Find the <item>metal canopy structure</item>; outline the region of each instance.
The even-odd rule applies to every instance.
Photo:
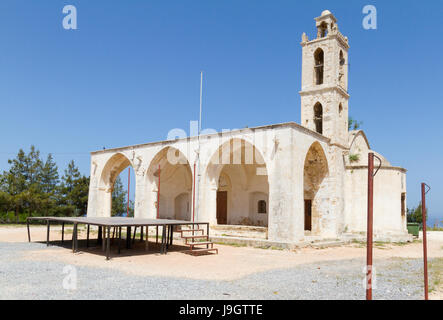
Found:
[[[169,245],[172,245],[173,239],[174,226],[195,226],[206,225],[207,236],[209,236],[209,222],[193,222],[181,220],[159,219],[129,218],[117,217],[28,217],[27,221],[28,241],[31,242],[30,227],[29,222],[32,220],[46,221],[47,229],[47,236],[46,240],[47,246],[49,246],[50,232],[50,226],[51,222],[62,224],[62,244],[64,241],[64,223],[73,224],[72,249],[74,253],[78,251],[78,224],[87,225],[87,232],[86,247],[89,247],[89,241],[90,225],[98,226],[98,233],[97,244],[102,244],[103,251],[106,251],[106,259],[110,260],[111,228],[117,228],[113,231],[118,230],[118,253],[120,253],[121,243],[121,228],[126,227],[127,229],[126,246],[129,250],[131,246],[131,227],[135,228],[132,241],[134,241],[137,227],[141,227],[141,240],[143,240],[143,227],[146,227],[145,251],[148,249],[148,228],[151,226],[162,227],[162,233],[160,251],[161,254],[166,254]]]

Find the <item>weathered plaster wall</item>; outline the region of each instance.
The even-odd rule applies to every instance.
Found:
[[[374,216],[373,221],[375,234],[381,235],[398,234],[407,234],[406,221],[406,216],[402,216],[401,211],[401,197],[402,193],[406,193],[406,175],[404,169],[392,167],[381,168],[374,179],[374,197],[373,204]],[[348,167],[346,171],[346,196],[345,219],[347,232],[366,232],[367,224],[367,183],[368,179],[367,166],[357,166],[355,167]]]

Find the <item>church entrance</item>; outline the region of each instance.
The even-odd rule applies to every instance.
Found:
[[[217,224],[227,224],[227,191],[218,191],[217,194],[217,205],[216,210]]]

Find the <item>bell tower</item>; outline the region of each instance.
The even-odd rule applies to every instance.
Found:
[[[301,100],[301,125],[306,127],[331,139],[331,142],[345,145],[347,141],[348,125],[348,102],[349,98],[348,89],[348,52],[349,46],[347,37],[343,36],[339,31],[336,18],[330,11],[324,10],[320,17],[315,18],[317,31],[316,39],[309,40],[306,34],[302,34],[302,87],[300,92]]]

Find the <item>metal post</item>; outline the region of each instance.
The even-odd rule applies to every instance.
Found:
[[[192,222],[194,222],[195,218],[195,188],[196,172],[196,165],[194,162],[194,168],[193,191],[193,201],[192,218]],[[194,230],[194,227],[193,228]]]
[[[148,227],[149,227],[147,224],[146,229],[146,234],[145,247],[145,251],[148,251],[149,244],[148,237],[149,239],[148,235],[149,237],[149,232],[147,231],[149,231]]]
[[[135,242],[136,234],[137,226],[134,226],[134,232],[132,240],[133,245]]]
[[[62,237],[61,242],[64,243],[64,230],[65,222],[62,222]]]
[[[107,245],[106,250],[106,260],[109,260],[110,258],[110,240],[111,234],[110,236],[111,231],[111,227],[109,225],[107,228],[107,236],[106,241]]]
[[[74,226],[75,232],[75,252],[77,252],[78,248],[78,225],[77,222]]]
[[[374,153],[369,153],[368,156],[368,204],[367,211],[368,215],[367,218],[367,252],[366,289],[366,300],[372,300],[372,263],[373,251],[372,253],[373,245],[373,191],[373,181],[374,157]]]
[[[31,242],[30,231],[29,223],[29,219],[26,220],[27,226],[28,240],[28,242]]]
[[[87,228],[87,233],[86,246],[88,249],[89,245],[89,238],[90,230],[90,226],[88,223]]]
[[[140,242],[143,242],[144,234],[144,226],[141,226],[140,237]]]
[[[127,228],[126,244],[126,248],[129,249],[130,249],[131,245],[131,228],[129,225]]]
[[[73,225],[72,238],[72,251],[74,254],[76,249],[75,244],[75,224]]]
[[[129,217],[129,200],[130,184],[130,165],[128,168],[128,187],[127,202],[127,217]]]
[[[166,238],[166,225],[163,225],[162,228],[162,243],[161,247],[162,245],[161,253],[165,254],[167,253]]]
[[[170,226],[169,225],[165,226],[166,228],[166,235],[165,242],[167,249],[169,246],[169,236]]]
[[[158,233],[159,228],[157,224],[156,229],[156,243],[158,243],[158,239],[159,231]]]
[[[76,222],[73,226],[73,230],[72,243],[72,250],[74,254],[76,252],[78,247],[77,240],[77,225]]]
[[[120,254],[121,250],[121,227],[122,226],[118,227],[118,254]]]
[[[161,170],[160,165],[159,163],[158,170],[158,183],[157,200],[157,214],[156,218],[159,219],[159,214],[160,198],[160,176]]]
[[[105,252],[106,250],[106,238],[107,240],[106,232],[106,228],[104,225],[102,228],[102,251]]]
[[[366,288],[366,300],[372,300],[372,288],[373,256],[373,186],[374,178],[382,165],[382,160],[377,156],[372,153],[368,153],[368,205],[367,212],[368,210],[367,223],[367,253]],[[379,160],[379,165],[377,169],[374,174],[374,157]]]
[[[49,239],[50,235],[49,237],[50,229],[50,222],[51,221],[47,220],[47,246],[49,246]]]
[[[422,211],[423,233],[423,248],[424,270],[424,284],[425,296],[425,300],[428,300],[428,278],[427,257],[427,244],[426,223],[426,194],[429,190],[430,189],[429,187],[428,191],[425,191],[426,184],[422,182],[421,186],[422,206]]]
[[[102,240],[102,227],[100,226],[98,226],[98,233],[97,244],[100,245]]]

